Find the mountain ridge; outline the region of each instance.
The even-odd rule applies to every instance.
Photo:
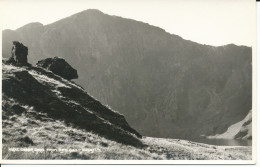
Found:
[[[231,45],[240,46],[252,47],[253,46],[242,45],[238,45],[234,43],[230,43],[217,46],[205,44],[202,44],[198,42],[193,41],[189,39],[185,39],[183,38],[179,35],[172,33],[169,32],[164,29],[154,25],[147,23],[143,21],[139,21],[134,19],[121,17],[121,16],[114,15],[110,15],[102,12],[102,11],[92,8],[94,9],[87,9],[77,13],[71,15],[59,20],[55,21],[51,23],[45,24],[45,25],[40,22],[34,22],[28,23],[14,30],[10,29],[4,29],[3,31],[9,30],[14,31],[16,31],[20,29],[20,28],[27,27],[29,25],[34,24],[40,26],[47,26],[63,20],[72,17],[77,16],[79,14],[86,14],[91,12],[92,13],[97,13],[101,14],[118,18],[126,19],[134,21],[141,23],[146,24],[155,28],[161,29],[163,31],[169,34],[180,38],[190,42],[194,42],[194,43],[203,45],[213,47],[219,47]]]

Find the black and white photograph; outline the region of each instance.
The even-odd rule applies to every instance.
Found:
[[[1,119],[1,163],[54,163],[133,164],[254,164],[256,159],[256,87],[255,72],[256,50],[256,1],[249,0],[123,0],[0,0],[0,12],[2,67],[1,98],[2,102]]]

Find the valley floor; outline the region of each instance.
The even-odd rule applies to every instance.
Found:
[[[250,160],[252,157],[252,147],[248,146],[217,146],[194,142],[186,140],[172,139],[158,138],[148,137],[144,137],[143,141],[148,145],[149,145],[149,149],[151,152],[155,152],[160,155],[164,155],[164,159],[183,160]]]
[[[172,139],[165,139],[148,137],[144,137],[143,141],[149,146],[144,149],[140,149],[130,146],[123,145],[112,141],[109,141],[98,136],[88,133],[88,136],[96,141],[95,143],[87,142],[81,142],[77,141],[70,144],[52,144],[52,146],[47,147],[42,145],[29,147],[13,147],[9,145],[3,145],[3,159],[72,159],[93,160],[98,159],[131,160],[250,160],[252,156],[251,153],[251,147],[247,146],[216,146],[192,142],[184,140]],[[20,151],[14,150],[19,148]]]

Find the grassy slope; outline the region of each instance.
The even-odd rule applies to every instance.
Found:
[[[127,145],[138,146],[143,146],[142,142],[136,137],[141,135],[130,127],[124,118],[124,116],[113,111],[96,100],[87,94],[83,89],[71,82],[63,79],[57,76],[52,73],[37,67],[18,67],[3,64],[3,88],[2,93],[5,100],[12,98],[18,103],[32,107],[34,107],[36,111],[46,113],[51,118],[57,120],[64,121],[68,124],[72,124],[79,128],[94,132],[104,137]],[[25,110],[18,106],[3,105],[4,110],[10,115],[17,110]]]
[[[169,139],[145,137],[141,140],[149,147],[141,149],[131,146],[127,146],[104,138],[86,130],[78,129],[64,123],[64,122],[55,120],[42,113],[36,112],[33,107],[26,106],[22,106],[11,99],[3,98],[5,104],[20,106],[26,110],[26,112],[9,115],[4,114],[3,125],[3,159],[86,159],[120,159],[147,160],[145,159],[156,160],[214,160],[233,160],[237,159],[241,160],[245,160],[251,159],[251,147],[247,147],[215,146],[187,141],[185,140]],[[15,152],[11,151],[11,148],[38,148],[38,151],[22,152],[19,151]]]
[[[19,115],[15,114],[3,120],[3,159],[161,159],[159,155],[153,154],[147,150],[137,149],[131,146],[127,146],[110,140],[108,140],[93,133],[85,130],[73,128],[73,127],[64,123],[64,122],[55,120],[48,117],[45,114],[36,112],[32,107],[24,106],[20,106],[26,109],[26,113]],[[18,148],[36,148],[41,149],[46,148],[46,150],[33,151],[29,152],[14,152],[9,149],[12,148]],[[10,104],[19,105],[10,99],[9,100],[8,100]],[[49,149],[61,149],[56,151]],[[35,118],[42,118],[40,120]],[[70,151],[69,149],[75,149]],[[66,150],[61,151],[62,149]]]

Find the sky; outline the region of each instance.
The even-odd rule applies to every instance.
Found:
[[[14,30],[22,26],[31,22],[39,22],[45,25],[56,21],[87,9],[97,9],[109,15],[115,15],[148,23],[152,25],[160,27],[164,29],[169,33],[178,35],[185,39],[194,41],[202,44],[206,44],[216,46],[224,45],[232,43],[239,45],[253,46],[255,35],[255,16],[256,16],[254,0],[0,0],[0,19],[1,29],[10,29]]]

